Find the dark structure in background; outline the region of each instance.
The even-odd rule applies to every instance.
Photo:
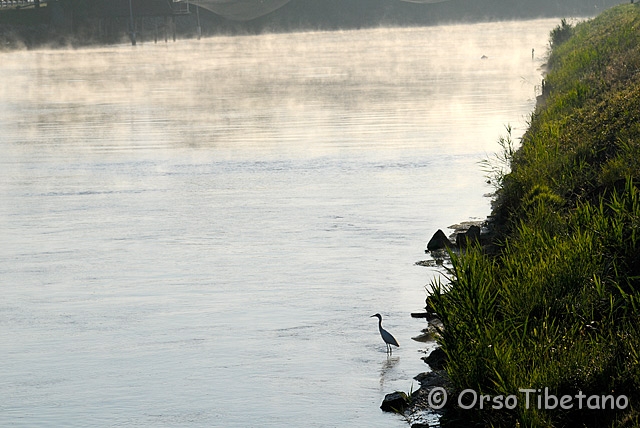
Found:
[[[210,11],[227,19],[237,21],[248,21],[268,14],[277,10],[292,0],[191,0],[191,3],[205,9]]]
[[[289,30],[294,29],[325,29],[373,27],[383,25],[416,26],[455,22],[493,21],[545,17],[580,17],[593,16],[605,9],[618,4],[623,0],[450,0],[437,3],[417,3],[400,0],[292,0],[273,13],[256,19],[247,24],[256,28],[265,28]]]
[[[170,31],[175,42],[176,37],[175,16],[189,13],[188,2],[175,2],[171,0],[95,0],[88,4],[85,18],[98,23],[99,38],[106,38],[113,37],[120,27],[122,21],[128,21],[128,33],[133,46],[137,43],[138,34],[145,35],[145,24],[152,27],[155,39],[157,43],[159,31],[163,32],[166,43]]]
[[[159,33],[163,33],[166,42],[170,31],[175,41],[176,35],[175,16],[189,14],[188,3],[169,0],[52,0],[65,16],[69,17],[73,32],[87,39],[113,41],[120,39],[122,34],[126,32],[134,46],[139,37],[153,31],[155,41],[157,41]]]
[[[53,45],[80,45],[101,42],[119,42],[128,34],[131,40],[135,44],[137,35],[148,35],[152,33],[157,42],[159,32],[163,32],[166,40],[168,32],[172,32],[174,40],[176,36],[175,18],[189,13],[188,3],[169,0],[0,0],[0,48],[13,45],[24,45],[28,47],[46,44]]]
[[[221,34],[255,34],[263,32],[346,29],[386,26],[418,26],[457,22],[493,21],[542,17],[581,17],[592,16],[624,0],[447,0],[437,3],[430,0],[181,0],[38,0],[42,7],[36,7],[35,0],[19,0],[29,2],[29,7],[19,10],[6,10],[10,0],[0,0],[0,41],[9,44],[8,36],[18,39],[27,46],[53,42],[78,45],[100,42],[122,42],[128,35],[132,42],[158,39],[162,34],[167,41],[168,35],[186,37]]]

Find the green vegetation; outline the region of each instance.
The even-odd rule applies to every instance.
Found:
[[[460,391],[468,388],[489,396],[517,394],[519,400],[516,408],[495,410],[485,403],[485,409],[451,410],[449,419],[464,418],[464,426],[575,427],[640,427],[640,187],[640,7],[629,4],[614,8],[589,21],[572,26],[564,22],[551,33],[550,72],[546,79],[544,99],[540,101],[520,148],[514,151],[509,138],[500,141],[504,151],[497,160],[509,162],[510,173],[494,165],[492,181],[499,186],[493,211],[498,219],[498,254],[489,256],[478,247],[453,258],[449,284],[434,283],[435,291],[429,301],[444,323],[440,343],[448,358],[446,370],[454,388]],[[537,407],[537,403],[526,408],[524,397],[518,389],[546,389],[555,396],[596,395],[628,396],[630,405],[624,409],[588,410],[585,402],[570,409]]]

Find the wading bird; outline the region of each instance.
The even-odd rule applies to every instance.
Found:
[[[399,345],[395,338],[387,331],[382,327],[382,316],[378,313],[370,317],[377,317],[379,320],[379,329],[381,336],[387,347],[387,353],[392,353],[391,344],[399,348]]]

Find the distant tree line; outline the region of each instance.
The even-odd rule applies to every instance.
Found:
[[[305,27],[322,29],[351,28],[385,25],[431,25],[446,22],[466,22],[489,21],[543,17],[576,17],[593,16],[621,2],[617,0],[452,0],[431,4],[419,4],[396,0],[291,0],[287,5],[269,15],[265,16],[247,24],[247,26],[257,28],[272,28],[285,30]]]
[[[577,17],[594,16],[603,10],[619,4],[621,0],[450,0],[432,4],[420,4],[399,0],[292,0],[283,7],[269,14],[247,22],[231,21],[204,9],[199,9],[198,15],[204,35],[295,31],[300,30],[325,30],[363,28],[381,26],[412,26],[435,25],[439,23],[493,21],[542,17]],[[119,41],[129,30],[130,18],[129,0],[48,0],[46,8],[6,11],[0,12],[0,41],[5,47],[23,44],[34,46],[44,43],[85,44]],[[137,23],[136,28],[144,29],[148,33],[152,28],[157,30],[159,16],[161,31],[166,31],[166,17],[172,13],[173,0],[130,0]],[[170,21],[171,31],[181,37],[194,37],[196,32],[196,6],[190,4],[191,14],[177,16]]]
[[[241,24],[242,27],[257,29],[262,28],[289,30],[308,27],[328,29],[337,28],[352,28],[383,25],[428,25],[444,22],[459,22],[516,19],[540,17],[560,17],[593,16],[606,9],[619,4],[620,0],[452,0],[431,4],[420,4],[399,0],[291,0],[288,4],[272,13],[258,19]],[[114,16],[126,16],[129,12],[129,0],[57,0],[66,10],[70,10],[78,19]],[[160,16],[171,12],[171,0],[130,0],[135,15]],[[226,20],[211,16],[209,20],[219,23]],[[238,27],[238,23],[225,25]],[[206,16],[211,12],[203,11]]]

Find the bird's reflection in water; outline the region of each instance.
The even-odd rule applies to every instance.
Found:
[[[400,359],[399,357],[394,357],[387,355],[386,360],[382,363],[380,371],[380,386],[381,390],[384,390],[385,384],[388,381],[392,381],[396,379],[397,375],[394,375],[393,373],[396,366],[399,363]]]

